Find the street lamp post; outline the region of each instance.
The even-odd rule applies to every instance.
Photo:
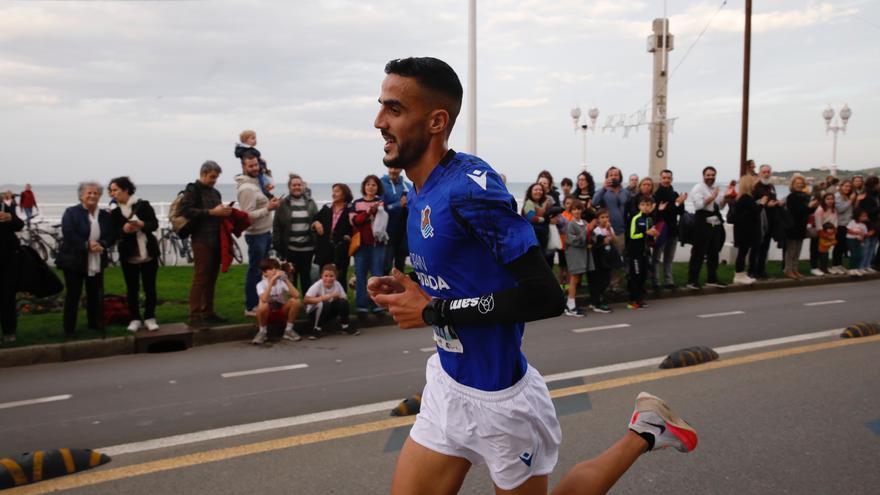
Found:
[[[830,105],[823,111],[822,115],[826,122],[826,134],[833,131],[833,142],[832,161],[829,168],[830,174],[835,177],[837,173],[837,161],[836,157],[837,151],[837,138],[840,131],[846,132],[847,125],[848,121],[852,114],[851,109],[845,104],[841,109],[839,113],[839,120],[835,120],[832,126],[832,121],[835,116],[835,112]]]
[[[570,111],[570,115],[573,121],[575,133],[579,130],[582,132],[582,168],[585,172],[587,169],[586,154],[587,131],[591,130],[595,132],[596,121],[599,114],[598,108],[593,108],[589,109],[587,114],[582,123],[581,120],[582,113],[581,109],[578,105]],[[588,126],[587,117],[588,117],[590,121]]]

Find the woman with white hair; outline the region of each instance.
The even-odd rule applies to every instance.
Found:
[[[88,329],[98,329],[103,325],[102,314],[103,271],[107,264],[107,256],[106,249],[113,244],[114,238],[111,216],[108,212],[98,208],[98,203],[102,193],[102,185],[94,181],[80,183],[78,189],[79,204],[66,208],[62,218],[62,229],[63,239],[56,260],[56,265],[63,270],[66,289],[64,308],[63,326],[66,337],[75,337],[78,306],[84,282],[86,288]]]

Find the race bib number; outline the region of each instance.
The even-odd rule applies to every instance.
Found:
[[[453,328],[449,326],[440,327],[436,326],[433,326],[434,336],[434,341],[438,347],[448,352],[463,353],[463,346],[457,334]]]

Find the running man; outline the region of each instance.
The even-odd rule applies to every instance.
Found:
[[[415,271],[410,278],[395,270],[391,276],[370,278],[367,289],[376,303],[387,308],[402,329],[433,326],[438,352],[428,360],[421,410],[401,452],[392,482],[393,494],[445,494],[458,492],[471,465],[487,463],[496,493],[547,494],[549,476],[556,463],[562,433],[543,377],[529,365],[520,349],[525,322],[560,315],[566,300],[539,248],[533,230],[519,214],[498,173],[479,158],[448,149],[447,141],[461,107],[462,87],[456,74],[446,63],[434,58],[394,59],[387,64],[379,98],[380,109],[374,123],[384,139],[384,165],[404,169],[416,187],[409,196],[407,229],[411,261]],[[686,452],[696,448],[696,432],[656,397],[641,393],[625,436],[598,457],[576,465],[555,488],[554,493],[605,493],[643,452],[671,447]]]

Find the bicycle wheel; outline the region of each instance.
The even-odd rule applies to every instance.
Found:
[[[187,263],[192,264],[194,260],[193,255],[192,246],[189,238],[180,239],[180,249],[181,257],[186,260]]]
[[[172,237],[162,237],[160,245],[160,262],[165,266],[174,266],[176,263],[176,246]]]
[[[38,254],[43,261],[48,261],[49,257],[49,250],[44,240],[36,236],[29,244]]]

